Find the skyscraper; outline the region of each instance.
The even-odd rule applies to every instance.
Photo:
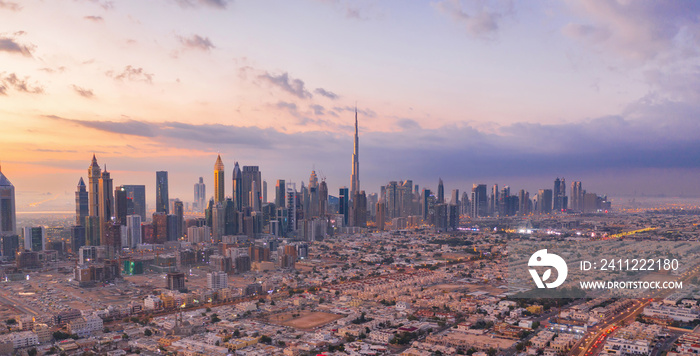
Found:
[[[582,188],[582,183],[579,181],[575,181],[571,183],[571,209],[581,212],[583,211],[584,197],[585,192]]]
[[[353,207],[352,212],[353,222],[352,226],[359,227],[367,227],[367,205],[366,194],[364,190],[355,193],[352,201]]]
[[[559,212],[563,210],[567,209],[568,201],[566,194],[566,183],[564,178],[561,178],[561,180],[557,177],[554,182],[553,197],[553,209],[555,212]]]
[[[308,209],[309,217],[319,217],[319,205],[318,178],[316,174],[315,170],[312,170],[309,180],[309,184],[308,191],[309,198]],[[304,219],[307,219],[306,215]]]
[[[233,182],[233,190],[232,195],[234,204],[237,211],[242,211],[244,198],[243,197],[243,191],[242,174],[238,162],[235,162],[234,167],[232,178]]]
[[[499,193],[498,184],[494,184],[492,187],[492,192],[490,197],[489,208],[489,213],[495,217],[498,213],[499,197]]]
[[[84,181],[81,177],[78,183],[76,193],[75,191],[76,214],[76,225],[82,226],[85,222],[85,217],[89,216],[89,198]]]
[[[124,188],[127,194],[127,198],[130,199],[133,206],[133,211],[127,213],[132,214],[141,215],[141,221],[146,221],[146,202],[145,185],[122,185],[122,188]]]
[[[437,203],[440,204],[445,203],[444,194],[444,188],[443,181],[440,177],[439,180],[437,191]]]
[[[277,208],[282,208],[286,206],[285,197],[286,189],[285,180],[281,179],[278,179],[276,184],[275,191],[275,204]]]
[[[101,177],[101,170],[96,160],[96,156],[93,154],[92,162],[88,169],[89,189],[89,216],[93,216],[95,217],[99,216],[99,180]]]
[[[342,226],[348,226],[349,210],[350,210],[349,203],[349,192],[347,187],[341,187],[339,190],[339,209],[338,214],[343,216]]]
[[[253,208],[258,207],[257,211],[261,205],[261,195],[260,197],[262,179],[261,178],[261,173],[258,166],[243,166],[241,174],[243,206]]]
[[[45,250],[45,245],[46,241],[45,234],[45,228],[42,226],[35,227],[24,227],[24,250],[39,251]]]
[[[537,196],[537,212],[541,214],[550,214],[552,211],[552,205],[553,195],[551,189],[540,189]]]
[[[127,194],[126,189],[122,186],[118,186],[114,192],[114,212],[115,222],[121,225],[126,226],[126,219],[128,212],[129,205],[131,205],[131,210],[133,210],[133,204],[129,204],[131,200],[127,198]]]
[[[199,177],[199,182],[194,184],[194,199],[193,210],[199,212],[203,212],[206,207],[205,205],[206,197],[206,186],[203,181],[203,177]]]
[[[114,206],[113,183],[109,172],[107,171],[105,165],[105,169],[102,173],[98,183],[99,195],[99,201],[98,199],[99,206],[100,236],[100,244],[105,246],[106,242],[107,225],[111,224]]]
[[[215,203],[219,203],[219,202],[223,203],[225,198],[224,171],[224,165],[221,159],[220,155],[218,155],[214,167],[214,177],[215,181],[214,186],[215,191],[214,196]]]
[[[522,189],[519,191],[518,198],[518,204],[519,202],[518,210],[518,214],[521,215],[527,215],[530,213],[529,209],[530,201],[529,197],[529,193]]]
[[[127,224],[127,247],[131,248],[135,248],[138,244],[142,243],[141,224],[141,215],[128,215],[126,220]]]
[[[266,180],[263,180],[262,183],[262,204],[264,204],[268,203],[267,194],[267,184]]]
[[[168,215],[169,211],[169,205],[168,182],[168,171],[156,171],[156,212],[162,212]]]
[[[319,185],[319,214],[321,217],[325,217],[328,213],[328,187],[324,178]]]
[[[357,108],[355,108],[355,127],[354,146],[352,158],[352,172],[351,181],[352,179],[350,194],[354,197],[355,193],[359,192],[360,188],[359,169],[359,138],[358,129]]]
[[[10,181],[5,176],[2,172],[0,166],[0,236],[11,236],[17,234],[16,222],[15,191],[14,187]]]
[[[385,229],[385,224],[386,220],[385,215],[385,206],[384,201],[380,199],[376,205],[376,222],[377,230],[380,231],[384,231]]]
[[[183,202],[178,199],[176,199],[174,203],[173,215],[175,215],[176,223],[176,231],[174,232],[175,240],[179,239],[183,237],[184,225],[184,206]]]
[[[473,184],[471,200],[471,212],[470,216],[473,218],[484,217],[488,215],[488,211],[487,186],[484,184]]]

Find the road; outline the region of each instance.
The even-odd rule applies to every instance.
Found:
[[[628,324],[634,321],[637,315],[641,313],[646,306],[650,304],[653,299],[662,299],[675,292],[674,290],[668,289],[655,292],[649,292],[644,296],[648,297],[635,302],[635,306],[626,310],[621,314],[610,321],[604,323],[595,331],[589,332],[588,336],[584,338],[576,344],[572,350],[572,354],[576,356],[584,356],[597,355],[602,349],[605,343],[605,339],[615,330],[608,332],[611,328],[616,328],[623,324]],[[698,275],[700,271],[700,265],[683,273],[677,280],[685,282]],[[658,350],[666,350],[663,346]]]

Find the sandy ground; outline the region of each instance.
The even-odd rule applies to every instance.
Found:
[[[270,317],[270,322],[273,323],[305,330],[312,329],[329,323],[344,317],[345,316],[330,313],[320,312],[300,311],[300,312],[276,314]],[[301,315],[295,318],[291,314],[299,314]]]

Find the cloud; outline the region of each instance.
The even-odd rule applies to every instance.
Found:
[[[27,93],[32,94],[39,94],[44,93],[44,87],[35,84],[33,86],[29,81],[28,77],[21,79],[14,73],[11,73],[6,75],[5,72],[0,72],[0,95],[7,95],[7,91],[10,87],[19,92]]]
[[[225,9],[228,5],[229,1],[225,0],[175,0],[177,4],[184,8],[193,8],[197,7],[204,6],[220,9]]]
[[[585,44],[625,58],[637,61],[646,61],[671,55],[684,55],[690,54],[697,56],[697,48],[700,44],[700,2],[689,0],[682,0],[670,2],[660,2],[649,0],[621,1],[607,1],[586,0],[570,3],[573,12],[581,18],[564,26],[562,30],[564,34]]]
[[[209,51],[215,47],[209,39],[208,37],[202,37],[198,35],[193,35],[187,38],[178,36],[179,41],[186,47],[193,49],[196,49],[205,51]]]
[[[368,108],[363,109],[350,106],[345,106],[343,107],[337,106],[332,108],[336,113],[349,112],[354,113],[356,109],[357,111],[360,115],[373,118],[376,117],[376,113],[372,110]]]
[[[397,120],[397,124],[401,129],[406,130],[421,129],[421,128],[420,124],[416,121],[412,119],[403,118]]]
[[[13,11],[19,11],[23,8],[20,5],[14,2],[7,1],[3,0],[0,0],[0,9],[5,9]]]
[[[334,100],[338,98],[338,95],[330,91],[328,91],[322,88],[318,88],[314,90],[314,93],[321,95]]]
[[[80,87],[76,85],[71,85],[71,86],[76,93],[81,96],[89,99],[94,97],[94,93],[93,90],[88,89]]]
[[[39,68],[39,71],[42,71],[48,73],[57,73],[55,72],[61,73],[65,71],[66,69],[66,67],[64,66],[60,66],[56,68],[43,67],[45,68]]]
[[[0,52],[16,53],[28,57],[32,57],[32,53],[35,47],[36,46],[30,45],[24,45],[16,42],[14,38],[6,37],[0,35]]]
[[[96,4],[105,10],[112,10],[114,7],[114,2],[112,1],[103,1],[105,2],[98,0],[85,0],[87,1]]]
[[[69,119],[54,115],[46,115],[43,117],[52,120],[76,125],[111,133],[145,137],[154,137],[155,126],[149,123],[135,120],[127,120],[122,122],[110,121],[84,120]]]
[[[103,17],[99,16],[84,16],[84,19],[87,20],[94,22],[102,22],[104,20]]]
[[[287,72],[283,73],[279,75],[273,75],[267,72],[258,76],[258,78],[288,93],[301,99],[311,98],[312,94],[307,91],[305,87],[305,83],[299,79],[291,79]]]
[[[325,114],[325,109],[324,107],[320,105],[314,104],[315,105],[310,105],[310,109],[312,109],[314,113],[314,115],[321,116]]]
[[[476,0],[463,1],[459,0],[443,0],[432,4],[439,12],[450,17],[454,21],[463,25],[468,34],[474,37],[487,38],[492,38],[498,31],[503,18],[513,14],[513,3],[509,0],[484,1]]]
[[[116,80],[127,80],[137,82],[144,82],[152,85],[153,74],[148,73],[142,68],[138,67],[138,68],[129,65],[120,73],[116,73],[113,71],[108,71],[105,73],[108,77],[113,78]]]

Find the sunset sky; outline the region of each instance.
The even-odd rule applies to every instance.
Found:
[[[512,190],[550,188],[555,177],[564,176],[568,182],[581,179],[586,190],[614,196],[650,195],[700,196],[700,1],[657,2],[642,0],[513,2],[509,1],[177,0],[125,1],[83,0],[0,0],[0,162],[3,172],[17,188],[17,211],[71,210],[78,178],[85,177],[93,152],[111,173],[115,184],[146,184],[148,204],[154,207],[155,170],[169,170],[171,198],[193,201],[193,183],[204,176],[208,195],[213,195],[213,166],[218,152],[222,155],[228,183],[234,163],[259,166],[273,200],[275,179],[307,183],[312,168],[326,178],[332,195],[350,183],[353,124],[356,102],[360,124],[360,177],[363,189],[373,193],[390,180],[412,179],[422,187],[436,188],[438,176],[445,180],[446,189],[470,189],[472,183],[510,185]]]

